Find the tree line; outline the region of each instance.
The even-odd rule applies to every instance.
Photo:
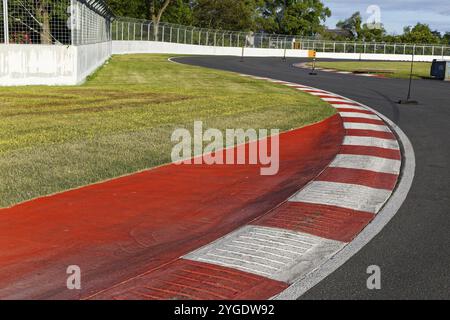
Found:
[[[356,12],[347,19],[340,21],[337,25],[337,30],[329,30],[324,26],[325,20],[331,16],[331,10],[320,0],[130,0],[126,1],[118,0],[107,0],[107,2],[117,15],[151,20],[156,24],[164,22],[223,30],[248,31],[256,31],[269,33],[298,35],[336,41],[366,41],[389,42],[418,43],[435,43],[450,44],[450,31],[444,34],[430,29],[426,24],[418,23],[414,26],[406,26],[402,35],[389,35],[383,26],[364,23],[360,12]]]

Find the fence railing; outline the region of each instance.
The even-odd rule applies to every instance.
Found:
[[[0,42],[8,44],[61,44],[66,45],[70,44],[75,45],[88,44],[107,41],[111,40],[111,23],[113,15],[103,0],[0,0],[1,11],[0,20]]]
[[[185,44],[212,46],[235,47],[243,47],[274,48],[281,49],[286,46],[290,47],[297,37],[288,35],[281,35],[262,33],[245,32],[218,30],[209,29],[165,23],[161,23],[156,26],[150,21],[124,18],[120,18],[113,21],[111,34],[113,40],[136,41],[155,41]]]
[[[125,18],[120,18],[113,21],[111,32],[113,40],[124,41],[157,41],[183,44],[230,47],[249,47],[258,48],[314,50],[318,52],[377,54],[397,54],[410,55],[414,52],[417,55],[450,56],[450,46],[441,45],[419,44],[382,43],[370,42],[344,42],[320,40],[298,36],[248,32],[240,32],[208,29],[165,23],[161,23],[156,26],[150,21]]]
[[[208,29],[165,23],[161,23],[156,26],[150,21],[126,18],[115,19],[113,14],[103,0],[0,0],[0,43],[37,44],[66,44],[78,45],[102,42],[111,40],[142,41],[156,41],[196,45],[231,47],[249,47],[258,48],[314,50],[320,52],[349,53],[372,53],[409,55],[413,52],[417,55],[450,56],[450,46],[442,45],[362,42],[348,42],[328,41],[298,36],[248,32],[242,32]]]

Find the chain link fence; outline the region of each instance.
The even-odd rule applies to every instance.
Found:
[[[0,39],[1,43],[18,44],[49,44],[76,45],[89,44],[107,41],[111,40],[111,23],[113,15],[103,0],[0,0],[2,10],[1,19]]]
[[[156,26],[150,21],[125,18],[119,18],[114,21],[112,27],[112,39],[120,41],[158,41],[184,44],[229,47],[249,47],[258,48],[289,49],[314,50],[318,52],[349,53],[374,54],[401,54],[410,55],[414,52],[417,55],[450,56],[450,46],[440,45],[402,44],[386,43],[364,42],[344,42],[319,40],[300,36],[290,36],[262,33],[229,31],[206,29],[199,28],[166,23],[161,23]]]
[[[168,42],[184,44],[212,46],[235,47],[244,47],[273,48],[282,49],[286,46],[291,46],[296,38],[295,36],[279,35],[260,33],[216,30],[185,26],[167,23],[161,23],[156,26],[150,21],[125,18],[119,18],[114,21],[112,27],[112,39],[122,41],[153,41]]]
[[[349,42],[327,41],[310,38],[262,33],[215,30],[165,23],[155,24],[150,21],[126,18],[114,19],[114,15],[103,0],[0,0],[0,43],[31,44],[49,44],[78,45],[89,44],[114,40],[125,41],[155,41],[197,45],[232,47],[246,47],[261,48],[314,50],[320,52],[374,54],[397,54],[410,55],[413,51],[417,55],[450,56],[450,46],[439,45],[382,43],[368,42]]]

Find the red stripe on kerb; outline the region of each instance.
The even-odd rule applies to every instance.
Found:
[[[401,154],[399,150],[394,150],[375,147],[353,146],[344,145],[341,147],[340,154],[362,155],[379,157],[384,158],[397,160],[401,160]]]
[[[256,222],[257,225],[286,229],[306,233],[325,238],[345,242],[349,242],[354,239],[375,216],[370,213],[332,206],[315,204],[288,202],[273,211]]]
[[[344,122],[359,123],[364,123],[380,125],[385,125],[385,124],[382,120],[372,119],[348,117],[342,117],[342,118]]]
[[[149,273],[93,296],[93,299],[108,300],[114,299],[125,300],[266,300],[286,289],[288,284],[237,270],[210,264],[180,259],[162,269]]]
[[[331,99],[344,99],[333,95],[325,94],[320,94],[322,95],[317,95],[317,97],[324,99],[328,98]]]
[[[302,89],[309,88],[307,86],[299,85],[293,85],[290,87],[295,88]],[[305,89],[304,91],[306,91]]]
[[[306,89],[302,91],[305,91],[303,92],[314,93],[318,93],[327,94],[327,92],[321,90],[311,89]]]
[[[394,189],[397,182],[398,176],[394,174],[382,173],[375,172],[366,170],[355,169],[341,168],[332,168],[330,167],[323,172],[316,180],[319,181],[325,181],[342,183],[353,184],[361,185],[373,188],[390,190]]]
[[[391,140],[396,140],[394,134],[390,132],[386,132],[360,129],[347,129],[346,131],[348,136],[349,136],[372,137]]]

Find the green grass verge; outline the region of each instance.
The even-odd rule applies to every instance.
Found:
[[[411,62],[387,62],[369,61],[371,62],[363,61],[337,61],[335,62],[317,62],[317,67],[334,69],[342,71],[359,72],[368,72],[377,74],[381,74],[387,77],[394,78],[399,78],[404,79],[410,77]],[[413,76],[415,79],[424,78],[429,78],[430,76],[431,63],[419,62],[414,63]]]
[[[62,87],[47,87],[41,86],[0,88],[0,206],[7,206],[29,199],[97,182],[170,162],[172,145],[170,138],[174,129],[184,127],[192,130],[194,120],[203,120],[206,127],[223,129],[230,128],[260,128],[288,130],[319,121],[333,114],[334,110],[317,98],[283,86],[246,78],[230,73],[171,63],[165,55],[127,55],[115,56],[82,86]]]

